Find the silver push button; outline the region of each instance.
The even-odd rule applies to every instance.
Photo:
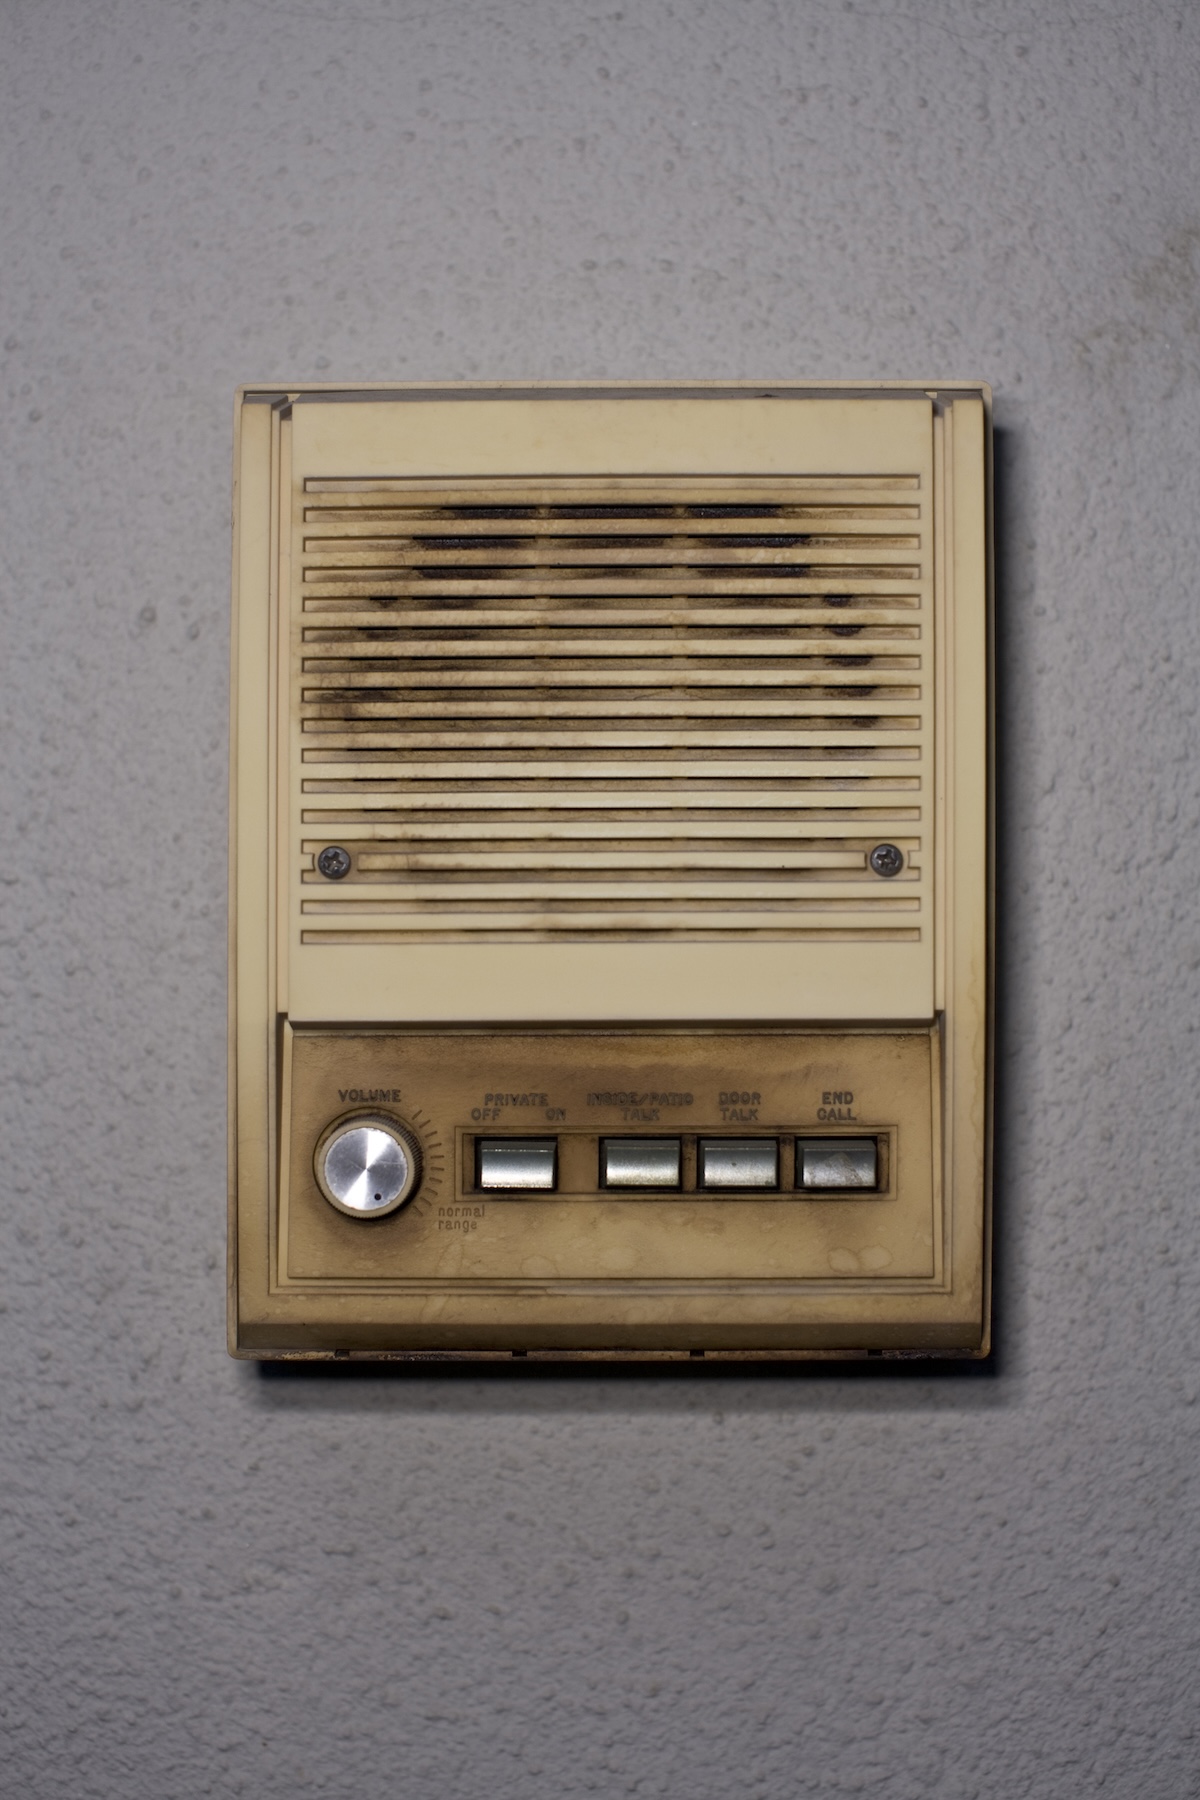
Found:
[[[705,1189],[775,1189],[778,1185],[778,1145],[776,1139],[701,1139],[699,1145],[699,1185]]]
[[[798,1139],[797,1144],[798,1185],[805,1189],[826,1190],[851,1190],[874,1189],[877,1185],[877,1146],[875,1138]]]
[[[611,1188],[635,1188],[678,1189],[680,1185],[681,1149],[680,1139],[626,1138],[608,1138],[601,1141],[601,1176],[604,1186]]]
[[[478,1139],[477,1156],[478,1185],[482,1190],[553,1191],[556,1184],[557,1139]]]

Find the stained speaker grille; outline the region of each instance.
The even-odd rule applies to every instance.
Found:
[[[931,660],[926,510],[917,477],[826,477],[771,480],[417,482],[308,480],[302,496],[295,554],[296,793],[304,940],[319,943],[641,938],[917,940],[924,928]],[[332,842],[350,852],[351,873],[335,885],[317,872],[316,855]],[[873,874],[867,857],[880,840],[903,850],[904,870],[890,881]]]

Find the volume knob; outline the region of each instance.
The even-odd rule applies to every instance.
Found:
[[[318,1143],[314,1158],[314,1170],[319,1188],[329,1203],[346,1216],[362,1219],[383,1217],[399,1208],[414,1192],[420,1175],[420,1160],[416,1144],[405,1130],[390,1118],[377,1115],[361,1115],[337,1122],[326,1131]]]

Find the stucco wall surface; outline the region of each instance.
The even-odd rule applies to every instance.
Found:
[[[24,1800],[193,1800],[197,1795],[452,1800],[880,1794],[891,1800],[1178,1800],[1198,1794],[1196,1087],[1200,492],[1200,8],[1176,2],[901,0],[4,0],[0,10],[3,673],[2,1062],[0,1793]],[[223,1326],[226,753],[231,397],[240,379],[982,376],[997,386],[1002,795],[998,1357],[987,1369],[271,1375],[226,1359]]]

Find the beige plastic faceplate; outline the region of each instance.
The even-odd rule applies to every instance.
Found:
[[[235,568],[231,1152],[231,1348],[240,1355],[981,1353],[987,1346],[989,394],[980,386],[775,387],[243,390],[238,407]],[[414,1197],[387,1218],[348,1218],[321,1198],[312,1155],[340,1115],[389,1117],[427,1147]],[[557,1139],[559,1182],[551,1201],[480,1193],[475,1141],[488,1132]],[[768,1198],[697,1193],[697,1144],[739,1131],[778,1142],[783,1185]],[[679,1139],[685,1186],[669,1199],[606,1192],[597,1159],[606,1134]],[[797,1173],[804,1134],[871,1135],[882,1172],[870,1195],[803,1194]],[[882,845],[901,866],[881,875],[870,858]]]

